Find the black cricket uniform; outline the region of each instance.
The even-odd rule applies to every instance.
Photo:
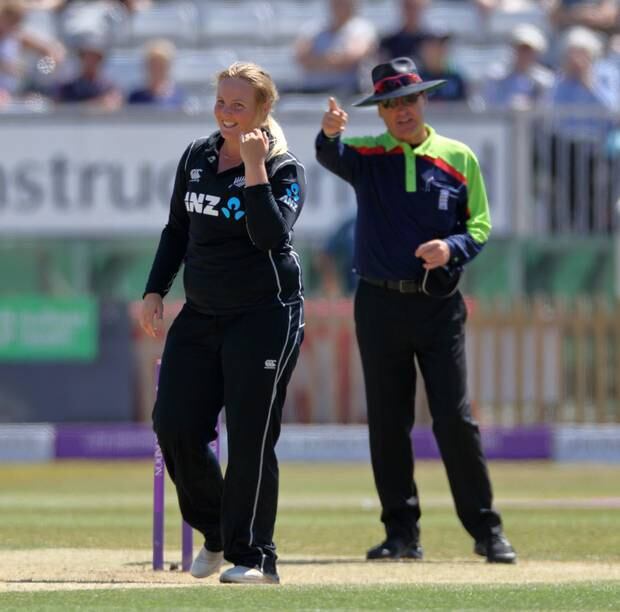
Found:
[[[300,261],[292,246],[292,228],[300,213],[305,195],[305,170],[292,153],[277,154],[266,162],[269,184],[246,187],[244,164],[218,173],[218,159],[223,140],[218,131],[209,137],[194,141],[183,154],[178,166],[168,222],[164,229],[145,291],[165,295],[183,261],[186,303],[169,330],[162,359],[158,394],[153,413],[154,426],[171,478],[175,483],[183,519],[204,535],[207,550],[223,551],[226,559],[236,565],[256,567],[267,573],[276,573],[273,534],[277,506],[278,466],[274,450],[280,431],[282,405],[303,337],[303,291]],[[217,416],[225,405],[228,439],[228,463],[225,479],[207,443],[215,439]]]

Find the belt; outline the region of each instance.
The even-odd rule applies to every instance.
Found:
[[[401,293],[422,293],[422,282],[415,280],[384,280],[369,278],[361,275],[362,280],[372,285],[397,291]]]

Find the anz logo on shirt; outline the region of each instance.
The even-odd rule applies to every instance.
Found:
[[[220,197],[202,193],[186,192],[185,199],[185,206],[188,213],[192,213],[219,217],[221,213],[226,219],[230,219],[237,221],[245,216],[245,211],[241,210],[241,200],[235,196],[228,199],[225,205],[219,206],[221,201]]]

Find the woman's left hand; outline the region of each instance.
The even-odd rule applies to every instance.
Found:
[[[269,139],[266,133],[257,128],[251,131],[240,135],[240,154],[243,161],[246,166],[251,165],[259,165],[265,162],[269,149]]]

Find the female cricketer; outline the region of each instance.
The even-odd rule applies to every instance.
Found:
[[[145,290],[141,319],[144,330],[154,337],[161,332],[164,298],[183,261],[186,302],[168,332],[162,359],[158,394],[153,413],[154,428],[170,475],[175,484],[183,520],[204,535],[205,545],[192,564],[191,575],[201,578],[218,572],[224,558],[234,565],[219,576],[222,583],[279,583],[273,537],[278,495],[278,465],[274,448],[280,433],[281,413],[287,386],[296,362],[303,337],[303,291],[300,261],[292,246],[292,229],[302,209],[305,192],[305,167],[288,150],[283,131],[270,114],[278,94],[271,77],[254,63],[236,63],[216,76],[217,90],[214,112],[219,131],[191,143],[180,158],[171,200],[169,219],[164,229]],[[221,408],[225,407],[228,442],[228,461],[225,478],[207,444],[215,439],[217,418]]]

